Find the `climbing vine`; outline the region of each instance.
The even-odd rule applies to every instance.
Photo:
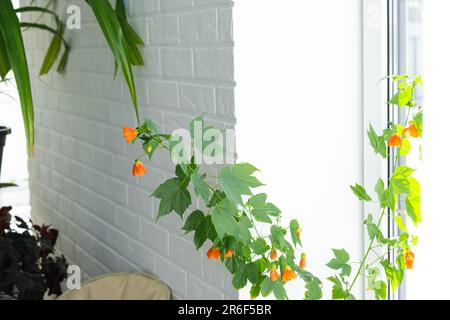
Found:
[[[266,297],[272,294],[278,299],[288,299],[284,284],[295,279],[303,280],[305,289],[305,299],[322,299],[322,281],[306,269],[307,263],[301,240],[301,226],[297,220],[291,220],[288,227],[281,224],[281,210],[268,200],[268,195],[256,192],[263,184],[254,176],[258,169],[247,163],[224,166],[216,176],[205,173],[193,155],[188,161],[182,161],[176,164],[174,177],[163,183],[151,195],[160,200],[157,220],[175,212],[184,222],[183,230],[186,234],[193,233],[195,246],[198,250],[209,240],[212,244],[207,253],[207,258],[221,261],[232,275],[233,286],[239,290],[251,284],[250,295],[253,300],[261,295]],[[388,102],[389,107],[409,108],[407,118],[403,124],[391,123],[379,136],[370,125],[368,136],[374,151],[385,160],[391,154],[396,158],[393,173],[387,184],[380,178],[374,189],[381,212],[376,218],[370,214],[364,222],[370,242],[363,259],[352,266],[349,255],[345,249],[333,249],[334,258],[326,265],[338,273],[328,278],[333,284],[332,299],[354,299],[352,292],[357,281],[362,277],[367,278],[367,289],[373,290],[377,299],[387,299],[387,281],[395,290],[403,280],[405,269],[412,269],[414,261],[414,254],[411,249],[417,242],[417,237],[409,234],[406,221],[407,216],[415,225],[421,221],[420,202],[420,184],[413,176],[414,170],[399,163],[401,158],[411,151],[411,140],[422,137],[422,109],[416,105],[415,94],[417,86],[422,85],[421,77],[417,77],[412,80],[407,76],[397,76],[392,79],[398,84],[398,93]],[[135,161],[132,171],[133,176],[144,176],[148,171],[143,162],[144,157],[151,161],[155,153],[161,151],[168,152],[172,155],[181,142],[172,135],[160,133],[156,125],[150,120],[145,120],[138,128],[123,128],[123,133],[127,143],[141,143],[145,154]],[[382,222],[388,213],[393,217],[401,233],[397,238],[386,237],[381,229]],[[374,201],[363,187],[357,184],[350,189],[362,201]],[[190,211],[194,195],[203,202],[202,209]],[[201,116],[191,123],[191,133],[200,122],[200,127],[205,130],[204,120]],[[374,253],[376,257],[373,262],[368,260]],[[212,142],[204,140],[205,147]],[[395,262],[389,258],[396,254]],[[384,248],[385,252],[378,253]],[[384,273],[383,281],[381,269]]]

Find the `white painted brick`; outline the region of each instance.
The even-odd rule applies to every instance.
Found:
[[[207,10],[209,11],[204,11],[189,13],[184,14],[180,15],[180,39],[181,43],[213,43],[218,41],[218,35],[217,14],[216,10]]]
[[[113,81],[114,65],[113,57],[88,5],[83,0],[73,0],[82,7],[83,30],[70,33],[72,50],[66,74],[62,75],[52,73],[41,79],[37,76],[51,36],[34,30],[24,34],[27,45],[36,113],[36,156],[30,162],[30,182],[33,219],[36,223],[51,223],[61,231],[57,247],[74,263],[81,267],[86,278],[111,272],[127,272],[142,271],[154,274],[168,284],[176,299],[237,299],[237,293],[232,287],[228,271],[218,263],[205,259],[205,251],[210,243],[197,252],[192,243],[192,235],[183,236],[181,228],[184,223],[175,213],[155,221],[159,200],[149,196],[161,183],[175,174],[168,152],[157,152],[146,176],[138,178],[131,176],[134,159],[143,152],[139,144],[124,144],[121,128],[137,126],[128,88],[120,72],[117,79]],[[146,65],[135,69],[136,87],[142,118],[150,118],[166,132],[187,127],[194,117],[203,113],[207,114],[208,123],[222,128],[234,126],[234,105],[232,0],[126,0],[131,25],[136,28],[147,45],[141,49]],[[198,202],[194,201],[188,211],[198,208]],[[207,168],[207,172],[216,172],[218,168]]]
[[[194,111],[198,113],[198,114],[209,113],[213,114],[215,111],[215,105],[214,88],[209,86],[195,85],[184,83],[180,84],[180,105],[181,109],[188,111]]]
[[[193,53],[191,49],[165,48],[161,49],[162,71],[162,75],[169,77],[192,78],[194,73],[193,66]]]
[[[200,49],[195,49],[195,60],[196,76],[201,79],[214,79],[226,81],[233,81],[234,77],[234,70],[233,53],[231,48],[204,48]]]

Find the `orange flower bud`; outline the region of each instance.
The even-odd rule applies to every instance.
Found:
[[[296,278],[297,278],[297,276],[295,272],[288,266],[286,266],[282,274],[282,280],[285,282],[287,282]]]
[[[415,255],[411,250],[407,250],[405,254],[405,264],[407,269],[409,270],[413,269],[414,263]]]
[[[133,176],[144,176],[148,171],[148,169],[138,160],[136,160],[134,164],[132,172]]]
[[[227,251],[224,256],[226,258],[231,258],[233,256],[234,252],[234,250],[231,250],[231,249]]]
[[[297,228],[296,233],[297,237],[300,238],[301,234],[301,229],[299,228]]]
[[[418,128],[412,123],[410,123],[410,125],[406,128],[403,131],[403,135],[407,138],[418,138],[420,135]]]
[[[270,277],[271,281],[276,282],[279,278],[279,272],[278,274],[276,266],[273,266],[271,271],[270,273]]]
[[[212,260],[214,259],[218,260],[220,257],[220,249],[218,248],[212,248],[208,250],[207,255],[208,259]]]
[[[136,129],[132,128],[123,128],[122,130],[124,138],[125,138],[126,142],[126,143],[130,143],[134,141],[138,135],[138,131]]]
[[[272,249],[270,253],[270,259],[273,261],[277,259],[278,258],[278,254],[276,249]]]
[[[303,270],[305,269],[307,264],[306,259],[306,254],[304,253],[302,253],[301,258],[299,265],[300,269]]]
[[[388,146],[391,147],[401,147],[402,143],[402,139],[399,134],[394,134],[388,141]]]

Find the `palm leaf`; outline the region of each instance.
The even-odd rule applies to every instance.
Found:
[[[28,147],[28,152],[30,156],[33,152],[34,142],[34,116],[33,103],[30,79],[27,59],[22,35],[20,22],[17,16],[12,3],[11,0],[0,0],[0,32],[3,38],[9,62],[14,73],[20,99]]]
[[[102,31],[118,65],[121,70],[130,92],[138,123],[140,123],[136,90],[132,66],[129,50],[127,48],[127,41],[125,40],[119,19],[109,1],[99,0],[86,0],[89,4],[95,15]]]

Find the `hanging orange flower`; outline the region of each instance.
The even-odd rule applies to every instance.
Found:
[[[297,276],[295,272],[288,266],[286,266],[283,272],[281,277],[284,282],[288,282],[289,281],[297,278]]]
[[[401,147],[402,143],[402,139],[399,134],[394,134],[388,141],[388,146],[391,147]]]
[[[301,229],[299,228],[297,228],[296,233],[297,237],[300,238],[301,234]]]
[[[276,249],[272,249],[270,253],[270,259],[273,261],[277,259],[278,258],[278,254]]]
[[[418,138],[420,135],[418,128],[412,123],[410,123],[408,127],[403,130],[403,135],[407,138]]]
[[[224,256],[226,258],[231,258],[233,256],[234,252],[234,250],[231,250],[231,249],[227,251]]]
[[[305,269],[307,264],[306,259],[306,254],[304,253],[302,253],[301,258],[299,265],[300,269],[303,270]]]
[[[271,281],[276,282],[279,278],[279,274],[277,270],[276,266],[273,266],[271,271],[270,273],[270,277]]]
[[[134,164],[132,172],[133,176],[144,176],[148,171],[148,169],[138,160],[136,160]]]
[[[409,270],[413,269],[414,263],[415,255],[411,250],[407,250],[405,254],[405,264],[407,269]]]
[[[208,259],[213,260],[218,260],[220,257],[220,249],[218,248],[212,248],[208,250],[207,255]]]
[[[132,128],[123,128],[122,130],[124,138],[125,138],[126,142],[126,143],[130,143],[134,141],[138,135],[138,131],[136,129]]]

